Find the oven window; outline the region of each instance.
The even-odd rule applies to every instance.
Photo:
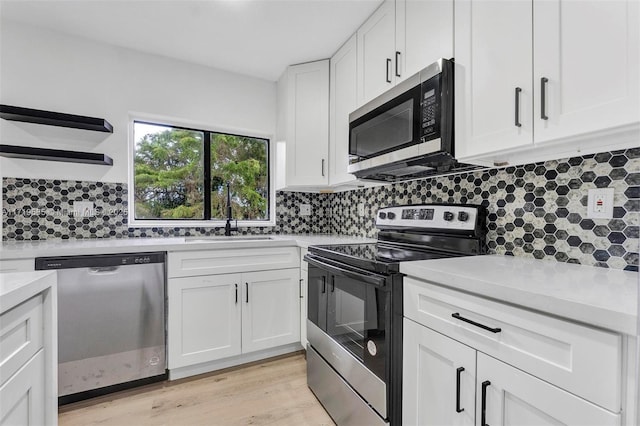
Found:
[[[329,291],[327,319],[327,332],[330,336],[379,377],[384,380],[384,368],[386,352],[385,331],[385,317],[387,298],[387,293],[374,286],[350,278],[334,275],[332,279]]]

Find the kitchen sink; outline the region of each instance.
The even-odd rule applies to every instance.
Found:
[[[241,241],[258,241],[271,240],[274,238],[270,236],[250,235],[239,235],[235,236],[221,236],[199,237],[186,237],[185,240],[186,243],[205,243],[218,242]]]

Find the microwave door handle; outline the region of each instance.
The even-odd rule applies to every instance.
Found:
[[[306,257],[305,260],[310,264],[336,275],[344,276],[356,280],[375,285],[379,287],[383,287],[385,283],[385,278],[371,274],[365,274],[348,269],[339,267],[314,259]]]

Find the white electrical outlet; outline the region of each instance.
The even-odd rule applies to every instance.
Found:
[[[587,218],[605,219],[609,219],[613,218],[614,190],[613,188],[601,188],[597,189],[591,189],[588,191],[587,210]]]
[[[300,204],[300,215],[303,216],[310,216],[311,214],[311,206],[308,204]]]
[[[357,206],[358,212],[358,216],[363,217],[365,214],[365,210],[364,203],[359,203]]]
[[[91,217],[95,216],[94,206],[94,202],[80,201],[75,201],[73,205],[73,212],[74,216],[83,217]]]

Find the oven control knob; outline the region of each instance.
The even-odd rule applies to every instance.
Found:
[[[387,218],[391,220],[395,219],[396,215],[395,213],[391,212],[390,211],[387,215]]]
[[[384,212],[379,212],[379,218],[381,219],[385,219],[387,218],[387,214]]]
[[[454,218],[454,214],[451,212],[445,211],[444,214],[443,219],[446,221],[452,221]]]
[[[469,215],[467,212],[461,211],[458,214],[458,220],[464,222],[465,222],[469,219]]]

